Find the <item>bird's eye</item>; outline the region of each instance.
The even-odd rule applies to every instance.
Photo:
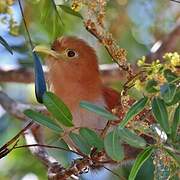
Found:
[[[69,58],[76,57],[77,57],[77,52],[71,49],[67,49],[66,52],[66,53]]]

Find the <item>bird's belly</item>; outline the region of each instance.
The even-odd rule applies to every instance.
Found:
[[[73,122],[76,127],[86,127],[98,130],[101,129],[103,129],[106,123],[106,120],[102,117],[93,112],[91,112],[78,106],[72,111],[73,118]],[[100,97],[93,101],[92,102],[92,103],[101,107],[106,107],[106,104],[103,98],[104,97]]]
[[[65,128],[65,131],[69,132],[72,131],[76,133],[78,133],[80,127],[85,127],[95,131],[99,134],[103,131],[100,131],[104,128],[107,122],[104,118],[100,116],[95,113],[89,111],[78,106],[71,111],[73,117],[73,121],[74,127],[70,128]],[[68,136],[66,136],[62,139],[64,139],[68,145],[72,148],[76,147],[74,143],[72,141]],[[94,104],[101,106],[105,106],[105,102],[103,98],[101,98],[97,100],[99,101],[95,101]]]
[[[75,127],[87,127],[91,129],[97,130],[98,131],[104,128],[105,124],[106,124],[106,120],[102,117],[94,113],[84,109],[79,109],[81,108],[77,109],[73,114],[72,112],[73,118],[73,122],[75,125]]]

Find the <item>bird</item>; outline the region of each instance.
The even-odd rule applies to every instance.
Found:
[[[56,39],[52,44],[51,49],[43,46],[37,46],[34,51],[47,53],[48,55],[45,61],[48,68],[47,80],[51,91],[55,93],[59,98],[61,98],[71,111],[73,118],[73,123],[75,127],[86,127],[97,130],[102,130],[105,126],[107,122],[104,118],[94,113],[80,107],[80,101],[87,101],[99,106],[104,107],[108,109],[112,109],[118,103],[119,97],[119,93],[112,89],[104,86],[101,80],[101,76],[98,67],[98,59],[95,50],[86,42],[82,39],[72,36],[63,36]]]

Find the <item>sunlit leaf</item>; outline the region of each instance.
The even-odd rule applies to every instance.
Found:
[[[73,126],[72,119],[72,115],[69,109],[68,108],[61,99],[60,99],[54,94],[50,92],[46,92],[43,96],[43,103],[52,114],[59,122],[68,127],[69,127]]]
[[[124,118],[121,122],[119,126],[119,127],[123,127],[136,115],[144,108],[148,100],[148,97],[144,97],[142,98],[138,101],[133,104],[126,114]]]
[[[154,116],[157,121],[161,126],[168,135],[170,132],[170,128],[168,118],[168,114],[165,103],[161,98],[157,97],[155,97],[152,101],[152,109]]]
[[[104,140],[104,144],[105,150],[107,154],[112,160],[117,161],[121,161],[124,157],[124,151],[122,145],[121,145],[119,136],[117,131],[115,128],[115,130],[107,134]]]
[[[90,155],[91,150],[91,146],[89,146],[89,144],[84,140],[86,139],[82,138],[83,137],[75,133],[71,132],[69,135],[71,139],[77,147],[79,149],[84,153],[88,155],[89,153]]]
[[[175,111],[173,120],[171,130],[171,136],[174,142],[175,140],[176,142],[177,132],[180,125],[180,104],[179,104]]]
[[[137,135],[133,132],[126,128],[118,128],[118,133],[122,140],[131,146],[133,146],[139,148],[144,148],[146,145],[146,141],[141,137]]]
[[[79,132],[80,134],[86,141],[89,145],[95,147],[99,150],[101,150],[104,146],[103,141],[99,136],[97,133],[90,129],[86,128],[80,128]]]
[[[80,103],[80,107],[81,107],[88,110],[89,111],[93,112],[103,117],[108,120],[118,120],[119,118],[108,111],[104,108],[102,107],[100,107],[92,103],[85,101],[81,101]]]
[[[48,35],[50,39],[54,39],[58,37],[60,35],[62,35],[63,30],[62,25],[63,25],[61,17],[58,12],[54,2],[54,0],[42,0],[35,6],[34,6],[38,12],[36,12],[36,16],[40,18],[37,18],[33,19],[33,23],[35,20],[35,22],[41,29],[41,31],[44,31],[47,33],[48,31]],[[33,15],[32,13],[31,15]],[[41,32],[43,33],[45,32]]]
[[[25,110],[24,113],[27,117],[31,118],[31,119],[39,124],[40,124],[47,127],[56,132],[59,133],[63,132],[63,130],[59,125],[54,122],[54,120],[38,112],[28,109],[29,110]]]
[[[160,88],[161,95],[165,102],[168,103],[172,102],[173,99],[175,95],[176,91],[176,85],[174,84],[169,84],[165,83],[167,84],[162,85]]]
[[[44,74],[40,60],[38,56],[34,51],[33,54],[34,63],[35,79],[35,90],[36,98],[39,103],[42,103],[43,101],[43,95],[46,91],[46,84]]]
[[[139,154],[138,155],[136,159],[129,175],[128,180],[134,180],[139,170],[146,160],[150,157],[153,152],[153,147],[150,146],[145,149]]]
[[[63,11],[69,14],[73,15],[82,19],[83,19],[82,15],[79,13],[73,10],[69,7],[64,5],[58,5]]]
[[[12,49],[7,42],[1,35],[0,38],[0,44],[1,44],[12,54],[13,54],[13,50]]]

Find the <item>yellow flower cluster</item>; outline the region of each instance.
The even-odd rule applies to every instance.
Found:
[[[77,12],[81,10],[80,9],[82,8],[82,0],[73,0],[72,2],[71,9]]]
[[[161,64],[159,60],[155,60],[157,61],[153,61],[150,67],[150,71],[153,72],[150,74],[155,74],[160,72],[160,70],[163,66],[163,64]]]
[[[142,56],[142,58],[138,60],[137,65],[140,67],[144,65],[145,64],[145,60],[146,60],[145,56]]]
[[[6,0],[7,4],[9,5],[13,5],[15,1],[16,0]]]
[[[145,85],[145,83],[144,83],[138,79],[137,79],[134,84],[134,86],[137,90],[142,91],[144,89]]]
[[[177,67],[175,66],[180,66],[180,55],[176,52],[172,53],[166,53],[163,57],[163,58],[171,63],[171,65]]]
[[[138,79],[134,82],[134,86],[137,90],[142,91],[146,86],[146,82],[148,82],[150,80],[154,80],[157,82],[158,82],[157,88],[161,85],[165,83],[167,81],[164,75],[164,70],[169,69],[174,73],[177,75],[178,73],[178,68],[176,68],[180,66],[180,55],[176,52],[172,53],[166,53],[163,57],[163,58],[165,61],[163,63],[158,60],[156,60],[151,63],[147,63],[145,62],[146,60],[145,56],[138,60],[137,64],[145,73],[145,79],[146,80],[142,81]]]
[[[19,34],[19,26],[18,26],[16,21],[15,20],[13,14],[14,16],[14,14],[13,10],[11,6],[15,3],[15,0],[0,0],[0,15],[1,13],[3,14],[7,14],[5,15],[9,17],[8,18],[0,19],[2,23],[8,24],[9,26],[9,32],[11,35],[15,35],[15,36]]]

